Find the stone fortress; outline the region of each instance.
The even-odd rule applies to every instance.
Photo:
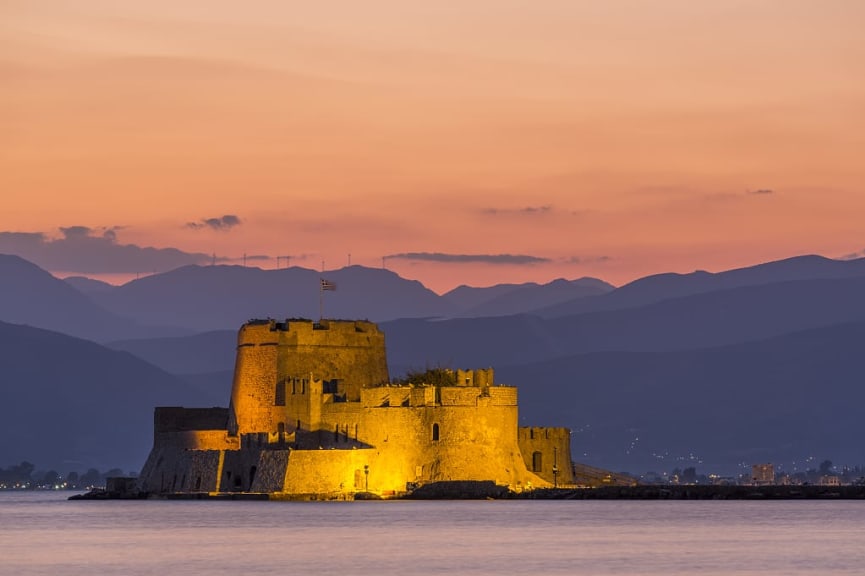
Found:
[[[140,476],[138,490],[151,495],[222,495],[256,493],[284,499],[352,499],[356,497],[397,497],[438,485],[494,484],[514,492],[574,483],[570,454],[570,432],[565,428],[518,427],[517,388],[494,384],[493,369],[426,372],[430,380],[391,383],[387,367],[384,335],[375,324],[363,321],[252,320],[239,330],[234,379],[229,408],[190,409],[174,407],[155,408],[154,445]]]

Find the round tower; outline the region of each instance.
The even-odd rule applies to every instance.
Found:
[[[246,322],[239,330],[234,377],[229,410],[229,434],[234,435],[261,432],[274,432],[276,428],[272,415],[277,393],[278,371],[279,330],[274,320]]]

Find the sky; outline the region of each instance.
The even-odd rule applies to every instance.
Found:
[[[865,256],[865,34],[865,3],[858,0],[724,0],[597,0],[388,0],[297,2],[289,0],[0,0],[0,252],[17,253],[60,275],[81,274],[117,281],[190,263],[243,263],[272,269],[280,265],[333,269],[350,263],[386,267],[442,293],[452,287],[595,276],[618,285],[651,273],[726,269],[813,252],[834,258]]]

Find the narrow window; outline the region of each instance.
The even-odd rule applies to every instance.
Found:
[[[530,439],[534,439],[534,428],[530,428]]]
[[[439,429],[439,425],[438,423],[434,423],[432,427],[432,441],[439,441],[440,433]]]
[[[281,381],[276,383],[274,405],[277,406],[286,406],[286,385],[285,381]]]
[[[543,467],[542,458],[542,453],[538,451],[534,451],[532,457],[532,472],[542,472]]]

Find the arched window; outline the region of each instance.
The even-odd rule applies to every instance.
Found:
[[[542,453],[538,451],[534,451],[532,455],[532,472],[542,472],[543,468]]]
[[[434,423],[432,427],[432,441],[438,441],[440,436],[439,424],[438,423]]]

